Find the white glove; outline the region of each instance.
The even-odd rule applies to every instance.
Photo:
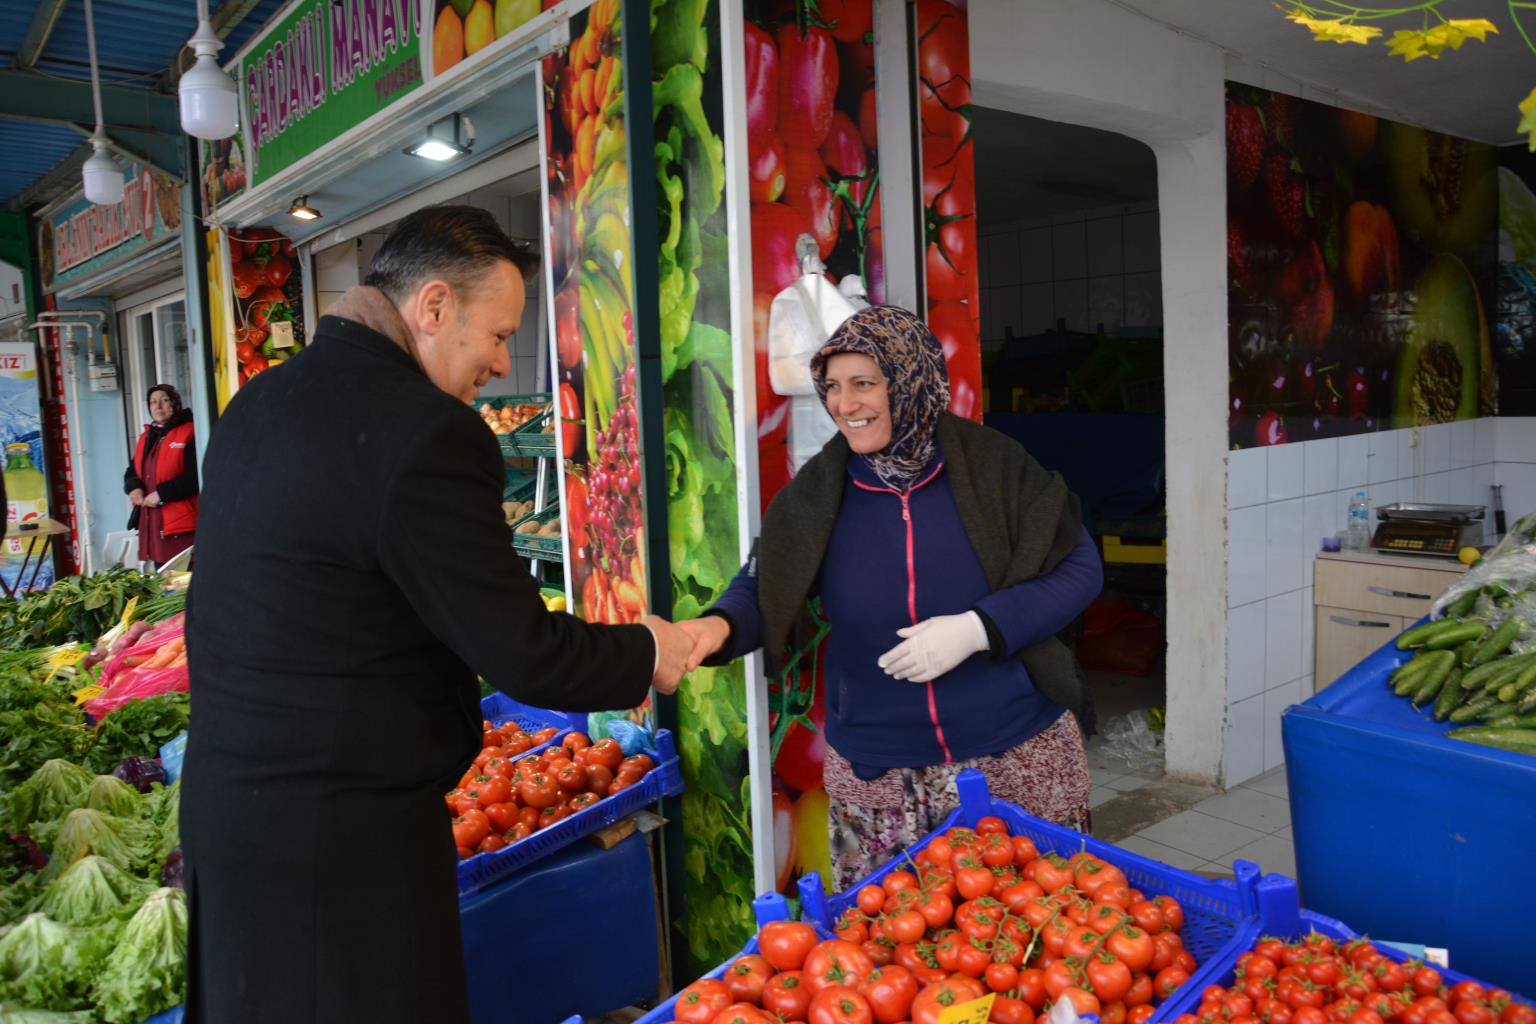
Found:
[[[969,611],[963,614],[936,616],[897,631],[898,635],[906,639],[880,657],[877,664],[896,679],[926,683],[950,671],[974,654],[988,649],[990,645],[985,627],[976,611]]]

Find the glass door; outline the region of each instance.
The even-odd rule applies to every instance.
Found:
[[[130,451],[148,419],[146,396],[149,388],[162,382],[176,388],[186,406],[190,408],[193,379],[184,295],[177,294],[129,309],[122,314],[123,346],[127,364],[124,368],[124,408]]]

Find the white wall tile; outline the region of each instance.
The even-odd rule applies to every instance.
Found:
[[[1303,553],[1303,586],[1310,586],[1312,582],[1315,559],[1323,538],[1332,536],[1345,528],[1347,503],[1342,503],[1336,491],[1306,497],[1303,503],[1303,521],[1301,541]]]
[[[987,252],[989,263],[983,282],[995,287],[1019,284],[1021,266],[1018,233],[1011,231],[992,236],[989,240]]]
[[[1503,501],[1507,523],[1512,526],[1516,521],[1536,511],[1536,464],[1526,463],[1501,463],[1494,467],[1496,481],[1503,486]]]
[[[1228,508],[1240,508],[1263,503],[1266,499],[1267,489],[1267,465],[1270,452],[1293,446],[1281,446],[1280,448],[1256,447],[1230,452],[1228,456]]]
[[[1339,438],[1328,438],[1308,441],[1296,446],[1304,451],[1304,494],[1311,495],[1334,491],[1339,487]]]
[[[1313,675],[1315,666],[1315,591],[1313,587],[1307,587],[1302,592],[1302,609],[1301,613],[1302,635],[1301,649],[1303,678],[1308,678]],[[1309,686],[1307,693],[1309,696],[1311,691]]]
[[[1502,463],[1536,463],[1536,417],[1500,417],[1496,421],[1495,461]]]
[[[1079,220],[1074,222],[1057,224],[1051,228],[1052,236],[1053,270],[1055,279],[1087,277],[1087,247],[1086,224]]]
[[[1228,517],[1228,605],[1233,607],[1261,600],[1267,596],[1266,569],[1267,560],[1266,509],[1262,504],[1231,511]]]
[[[1431,503],[1448,503],[1450,499],[1450,473],[1446,472],[1428,474],[1418,479],[1415,500]]]
[[[1126,216],[1122,224],[1122,232],[1124,256],[1124,269],[1127,274],[1160,270],[1160,251],[1159,212],[1152,211],[1146,213]]]
[[[1258,695],[1264,691],[1266,672],[1266,607],[1269,601],[1258,601],[1230,609],[1228,615],[1227,656],[1228,700],[1235,701]]]
[[[1093,326],[1087,322],[1087,279],[1074,280],[1056,280],[1053,285],[1053,302],[1055,319],[1065,321],[1068,330],[1087,331]]]
[[[1230,788],[1263,773],[1264,696],[1260,695],[1234,703],[1228,706],[1224,750],[1223,784]]]
[[[1477,457],[1477,429],[1474,420],[1459,420],[1451,423],[1451,460],[1452,468],[1462,468],[1471,466],[1480,461]]]
[[[1499,418],[1487,417],[1475,421],[1476,435],[1476,463],[1489,463],[1497,461],[1497,438]]]
[[[1339,439],[1338,487],[1342,489],[1362,486],[1368,482],[1369,449],[1370,435],[1361,434],[1344,436]]]
[[[1429,474],[1443,473],[1451,468],[1451,459],[1450,452],[1452,423],[1431,425],[1421,430],[1421,443],[1424,455],[1423,459],[1424,473]]]
[[[1303,590],[1297,590],[1286,594],[1270,598],[1266,601],[1265,684],[1266,690],[1301,677],[1303,673],[1301,642],[1301,626]]]
[[[1398,466],[1398,455],[1401,442],[1397,431],[1378,431],[1367,435],[1369,451],[1367,470],[1367,479],[1373,485],[1378,483],[1397,479],[1399,475]]]
[[[1411,488],[1411,481],[1407,482],[1407,488],[1402,481],[1390,481],[1370,486],[1366,496],[1370,511],[1370,525],[1373,533],[1379,521],[1376,512],[1377,508],[1397,502],[1412,499]]]
[[[1287,444],[1270,448],[1267,475],[1267,500],[1278,501],[1300,497],[1304,492],[1303,480],[1304,474],[1304,444]]]
[[[1472,496],[1474,500],[1469,503],[1476,504],[1491,505],[1492,498],[1491,487],[1496,481],[1496,469],[1494,463],[1487,463],[1474,467],[1475,476]],[[1507,491],[1504,497],[1506,512],[1512,511]]]
[[[1053,280],[1053,268],[1054,264],[1051,243],[1051,230],[1047,227],[1023,231],[1019,235],[1019,254],[1020,258],[1019,281],[1024,284],[1047,282]]]
[[[1125,298],[1125,323],[1129,326],[1140,326],[1159,325],[1163,324],[1161,278],[1157,271],[1141,273],[1128,273],[1124,278]]]
[[[1281,724],[1284,709],[1303,700],[1303,681],[1298,678],[1266,692],[1263,696],[1264,770],[1268,771],[1280,766],[1284,761]]]
[[[1302,501],[1298,499],[1271,503],[1265,506],[1267,543],[1265,572],[1267,596],[1274,596],[1298,589],[1302,586],[1302,561],[1304,552],[1301,538],[1302,520]]]
[[[1397,475],[1398,479],[1408,478],[1423,472],[1423,460],[1422,431],[1417,429],[1391,431],[1398,445],[1398,471]]]
[[[1124,272],[1122,245],[1122,217],[1115,216],[1088,221],[1086,226],[1087,248],[1087,271],[1089,276],[1118,275]]]
[[[1048,281],[1040,283],[1028,283],[1021,286],[1019,322],[1014,326],[1014,337],[1030,337],[1052,329],[1055,325],[1054,306],[1054,290],[1052,284]]]
[[[1475,490],[1476,472],[1473,467],[1454,469],[1450,474],[1450,480],[1448,490],[1448,502],[1455,504],[1486,504],[1485,501],[1476,500]]]

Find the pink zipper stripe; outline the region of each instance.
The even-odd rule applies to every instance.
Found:
[[[917,625],[914,529],[910,512],[910,497],[913,491],[931,481],[943,467],[941,462],[930,475],[915,484],[904,493],[885,487],[875,487],[854,479],[855,485],[872,492],[882,492],[896,494],[901,502],[906,535],[906,557],[908,581],[908,611],[913,625]],[[933,684],[930,680],[926,685],[929,716],[944,757],[944,764],[953,763],[952,755],[945,739],[937,708]]]

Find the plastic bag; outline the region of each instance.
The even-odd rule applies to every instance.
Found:
[[[156,669],[135,668],[126,670],[119,675],[107,691],[85,703],[85,711],[98,721],[129,702],[170,692],[186,692],[189,688],[188,666],[182,665]]]
[[[99,684],[110,688],[121,673],[137,667],[157,653],[165,644],[184,636],[184,620],[167,620],[167,623],[144,634],[136,644],[114,655],[106,661],[98,677]]]
[[[1105,740],[1103,751],[1107,757],[1125,763],[1131,770],[1146,774],[1160,774],[1164,767],[1164,740],[1161,732],[1154,728],[1154,715],[1148,709],[1138,709],[1124,715],[1115,717],[1106,722],[1102,730]]]
[[[1430,615],[1434,620],[1456,611],[1461,617],[1485,622],[1491,631],[1514,616],[1523,623],[1523,629],[1509,648],[1516,653],[1527,653],[1536,650],[1536,512],[1518,521],[1500,543],[1434,600]]]

